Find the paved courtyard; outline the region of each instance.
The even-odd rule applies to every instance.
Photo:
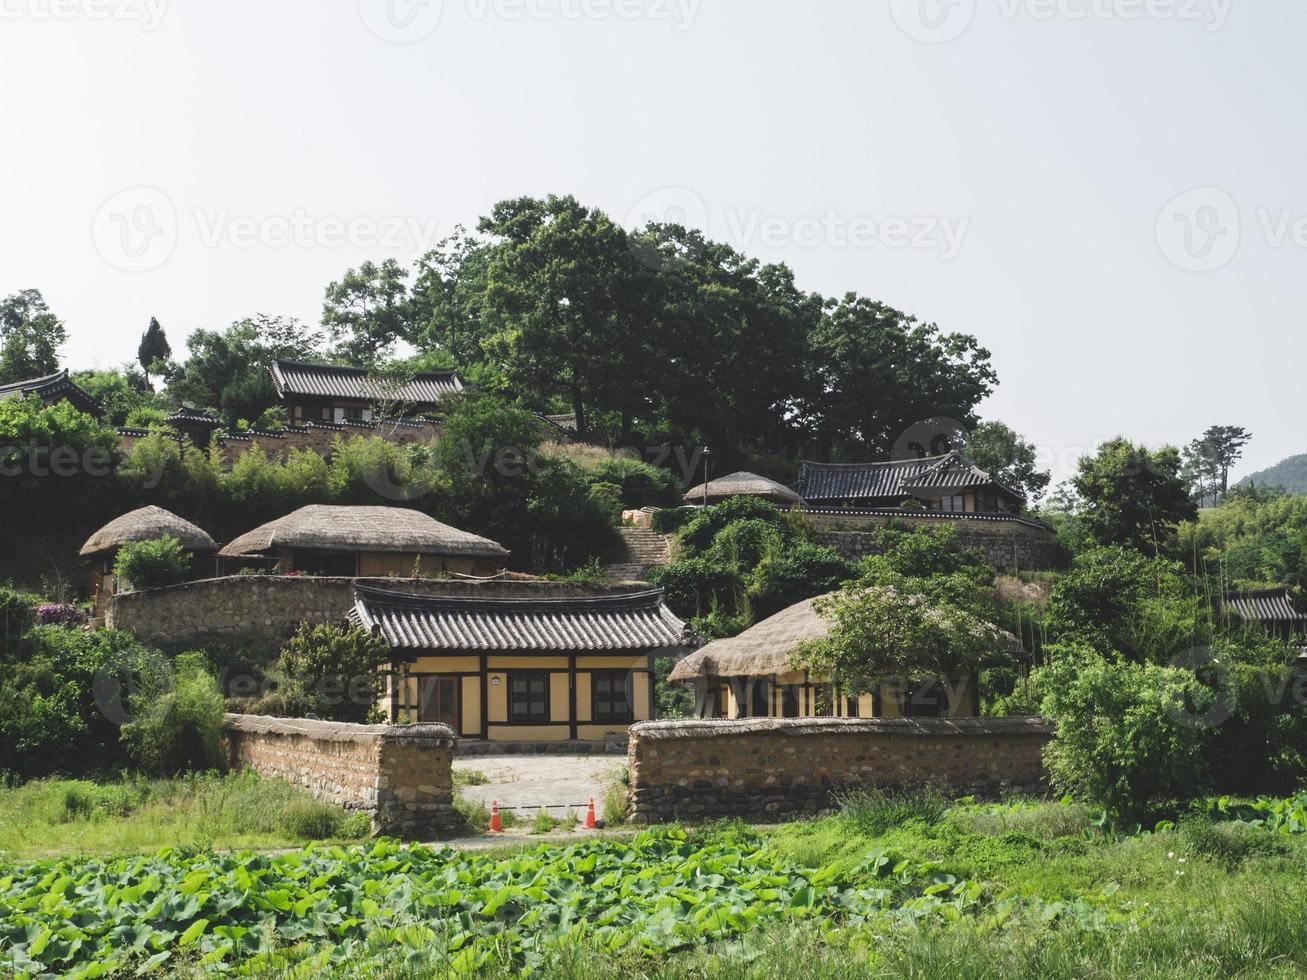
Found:
[[[578,817],[583,817],[588,799],[594,796],[601,815],[605,787],[626,767],[626,757],[622,755],[513,755],[509,756],[477,756],[454,759],[454,771],[477,771],[489,779],[488,783],[476,786],[460,785],[456,790],[466,799],[483,803],[488,807],[492,801],[497,801],[502,809],[525,811],[525,816],[532,817],[543,806],[554,816],[561,816],[569,809],[575,810]]]

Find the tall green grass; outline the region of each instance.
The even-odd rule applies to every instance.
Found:
[[[210,773],[167,779],[126,778],[110,782],[50,779],[0,790],[0,850],[13,860],[81,854],[114,854],[146,852],[170,845],[207,849],[266,848],[299,845],[309,840],[356,839],[370,834],[370,819],[320,802],[292,784],[247,773],[225,775]]]

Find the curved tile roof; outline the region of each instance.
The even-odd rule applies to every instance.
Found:
[[[686,645],[688,627],[665,606],[662,589],[611,596],[579,598],[526,598],[494,599],[458,596],[420,596],[356,585],[352,620],[367,630],[378,629],[388,645],[402,650],[443,651],[638,651]]]
[[[280,396],[293,395],[313,397],[371,400],[381,397],[420,404],[435,404],[450,395],[463,391],[465,386],[456,371],[429,372],[417,373],[411,380],[394,391],[390,391],[372,381],[365,369],[359,368],[312,364],[287,360],[276,360],[270,368],[274,383]]]

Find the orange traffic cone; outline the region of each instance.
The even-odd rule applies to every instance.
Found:
[[[585,819],[584,828],[592,830],[597,829],[596,810],[594,797],[590,797],[587,811]]]
[[[489,829],[490,833],[503,833],[504,831],[501,818],[500,811],[497,801],[492,801]]]

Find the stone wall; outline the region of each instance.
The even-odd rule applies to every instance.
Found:
[[[110,597],[106,605],[106,627],[133,631],[143,642],[175,649],[191,644],[238,643],[275,649],[289,637],[302,622],[323,623],[342,622],[353,607],[353,586],[358,583],[394,590],[433,595],[473,595],[486,598],[533,597],[579,597],[608,594],[631,589],[584,583],[560,583],[506,579],[471,581],[447,579],[364,579],[296,576],[237,575],[185,583],[161,589],[126,593]]]
[[[280,778],[303,788],[323,802],[369,814],[375,833],[412,839],[427,839],[448,834],[458,829],[453,803],[452,761],[457,740],[452,729],[445,725],[373,726],[231,714],[225,717],[224,727],[229,765],[235,769],[249,769],[266,776]]]
[[[835,549],[848,558],[857,560],[875,551],[873,531],[886,527],[892,520],[912,528],[946,526],[952,528],[960,545],[975,550],[999,570],[1006,572],[1055,570],[1065,566],[1068,558],[1052,529],[1038,522],[1012,517],[988,515],[933,515],[910,511],[852,512],[815,511],[809,513],[808,518],[819,541]]]
[[[631,816],[639,824],[737,817],[752,821],[779,821],[829,809],[840,790],[861,786],[936,786],[956,795],[998,796],[1002,791],[1041,792],[1046,782],[1041,752],[1053,733],[1052,725],[1038,718],[946,719],[762,719],[739,721],[648,722],[631,727],[629,745]]]

